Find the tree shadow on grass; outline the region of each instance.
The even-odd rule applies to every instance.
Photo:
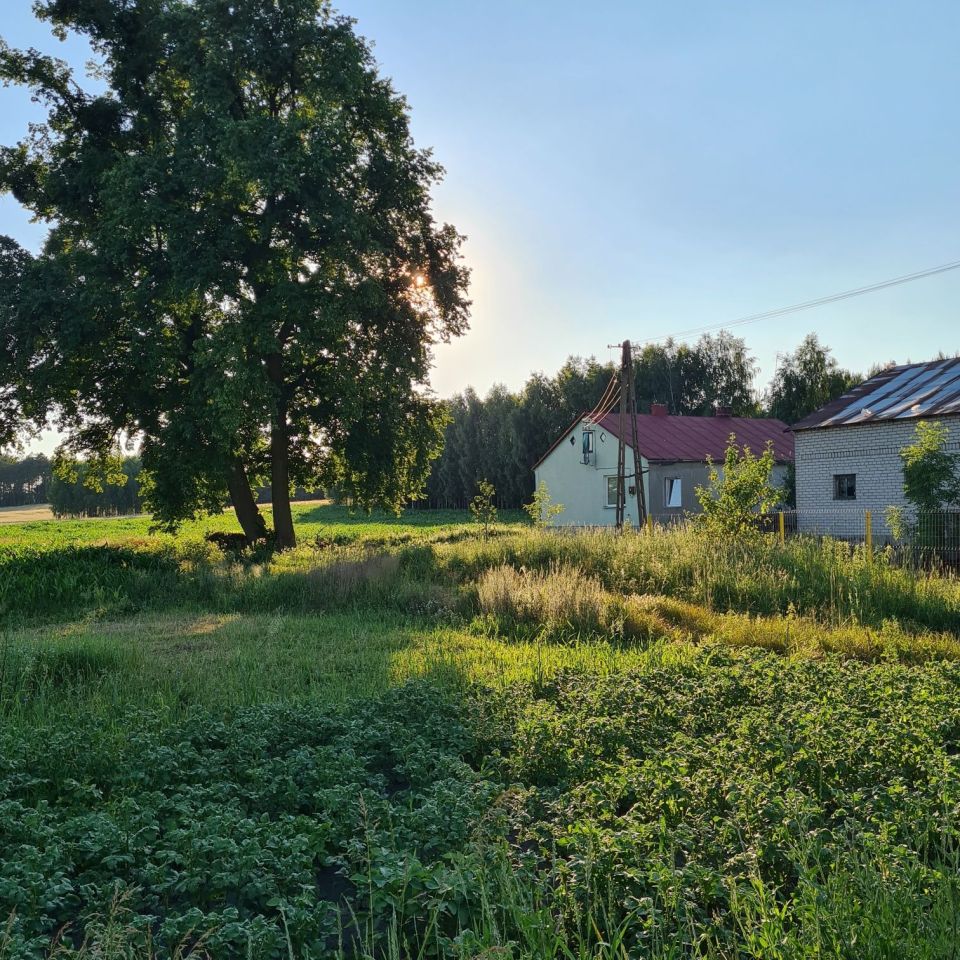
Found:
[[[335,504],[318,504],[297,512],[296,524],[318,524],[360,526],[380,525],[391,527],[403,527],[434,528],[469,522],[470,516],[467,511],[445,510],[405,510],[398,515],[382,511],[372,511],[368,513],[363,510]]]

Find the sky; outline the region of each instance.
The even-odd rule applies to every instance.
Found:
[[[569,354],[610,359],[608,345],[716,324],[960,259],[960,125],[956,121],[956,93],[960,86],[960,4],[953,2],[753,2],[601,0],[592,4],[562,0],[342,0],[337,6],[371,42],[381,70],[409,100],[416,144],[431,148],[448,173],[433,195],[436,216],[468,236],[463,250],[472,274],[472,329],[454,344],[438,347],[432,385],[444,397],[471,385],[483,394],[496,382],[516,390],[533,371],[555,372]],[[767,383],[779,353],[794,349],[805,334],[814,330],[844,366],[861,372],[878,363],[916,361],[960,351],[960,270],[798,314],[736,328],[759,363],[758,389]],[[13,46],[37,46],[81,67],[90,54],[76,39],[61,44],[30,14],[31,0],[4,0],[3,38]],[[0,143],[14,143],[41,113],[22,90],[0,89]],[[0,200],[0,231],[35,249],[44,235],[8,197]]]

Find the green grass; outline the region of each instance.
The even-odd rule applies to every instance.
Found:
[[[810,539],[740,546],[707,542],[690,529],[645,536],[540,533],[512,518],[485,540],[462,512],[366,518],[329,505],[297,505],[299,548],[283,554],[223,552],[204,536],[236,528],[228,516],[190,524],[177,536],[149,536],[147,518],[0,526],[0,919],[0,960],[24,957],[401,958],[739,958],[876,957],[956,958],[960,937],[960,583],[952,576],[900,569],[889,558]]]
[[[558,644],[493,636],[477,625],[435,626],[428,619],[381,611],[353,611],[348,613],[312,615],[146,615],[128,620],[70,624],[54,629],[33,627],[7,632],[0,642],[0,699],[7,722],[34,723],[67,713],[116,718],[134,706],[146,706],[165,716],[176,717],[198,706],[222,711],[264,702],[315,700],[338,707],[352,700],[378,695],[407,680],[429,677],[461,690],[476,682],[498,687],[519,681],[536,681],[565,668],[623,670],[645,659],[645,651],[602,639]]]
[[[152,544],[181,543],[201,540],[210,532],[241,532],[233,512],[228,511],[223,514],[185,523],[175,536],[161,533],[151,533],[152,520],[147,516],[53,521],[49,520],[0,525],[0,547],[34,547],[45,550],[67,546],[108,544],[118,546],[129,544],[139,547],[145,546],[148,536]],[[392,540],[440,532],[447,534],[472,528],[469,512],[450,510],[407,510],[399,516],[378,512],[369,513],[324,502],[294,502],[292,508],[298,539],[306,543],[319,537],[327,541]],[[522,511],[502,511],[501,518],[507,526],[518,526],[523,516]],[[265,505],[261,509],[269,524],[273,523],[271,506]]]

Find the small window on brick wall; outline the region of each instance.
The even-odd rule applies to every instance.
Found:
[[[837,474],[833,476],[833,496],[835,500],[843,500],[850,501],[856,499],[856,474]]]

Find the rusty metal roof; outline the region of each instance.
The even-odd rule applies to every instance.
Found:
[[[644,458],[656,462],[705,462],[708,457],[715,461],[722,461],[730,435],[734,434],[740,447],[748,447],[757,455],[764,450],[768,441],[772,442],[776,462],[787,463],[794,461],[794,439],[785,422],[771,418],[748,418],[721,416],[710,417],[653,415],[637,415],[638,446]],[[610,433],[615,437],[619,437],[619,414],[610,413],[597,422],[594,428]],[[533,467],[538,467],[569,434],[571,429],[578,428],[584,417],[580,417],[560,435]],[[626,440],[628,444],[633,440],[628,422]]]
[[[793,426],[793,431],[897,420],[960,414],[960,358],[891,367],[875,375]]]
[[[641,454],[649,461],[672,462],[677,461],[704,462],[708,457],[715,461],[723,460],[730,435],[734,435],[739,446],[747,447],[759,455],[771,441],[777,462],[792,462],[794,458],[793,438],[786,424],[779,420],[770,418],[748,418],[728,416],[683,416],[637,415],[638,444]],[[608,414],[599,421],[598,428],[619,437],[619,414]],[[631,431],[628,423],[626,441],[631,442]]]

